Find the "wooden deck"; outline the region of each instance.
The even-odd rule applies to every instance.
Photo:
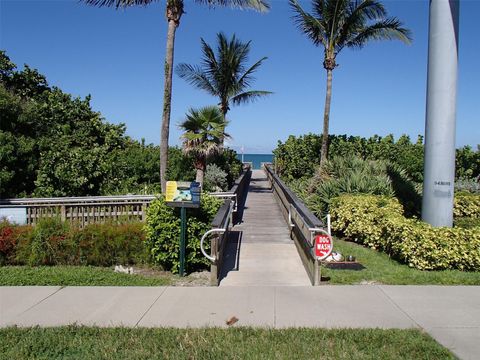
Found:
[[[231,232],[225,255],[220,286],[290,286],[294,285],[303,286],[311,285],[294,243],[290,238],[288,229],[278,205],[272,193],[266,176],[263,170],[253,170],[252,176],[241,223],[234,226]]]

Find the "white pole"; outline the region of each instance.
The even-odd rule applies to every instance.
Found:
[[[430,9],[428,61],[425,141],[425,154],[422,214],[422,219],[436,227],[453,225],[453,205],[455,170],[455,137],[458,47],[459,0],[430,0]]]

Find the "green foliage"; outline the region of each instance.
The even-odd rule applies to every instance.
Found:
[[[6,264],[12,264],[36,266],[45,265],[78,265],[109,266],[119,264],[127,265],[132,264],[141,264],[149,262],[149,256],[144,243],[145,235],[142,229],[143,223],[131,223],[115,224],[111,223],[87,225],[83,228],[68,225],[57,218],[42,219],[35,227],[27,226],[16,226],[4,222],[0,223],[0,244],[14,244],[13,247],[8,248],[8,252],[3,252]]]
[[[360,193],[393,196],[394,193],[391,182],[387,174],[387,164],[383,161],[362,160],[361,158],[353,156],[348,156],[344,157],[332,157],[324,164],[323,168],[318,167],[315,174],[309,181],[302,184],[307,190],[301,196],[312,211],[319,216],[328,212],[331,200],[341,194],[348,193]],[[299,182],[297,181],[295,189],[298,189]]]
[[[192,181],[192,179],[195,179],[195,170],[193,166],[193,160],[191,157],[184,155],[181,149],[177,147],[170,147],[169,149],[167,175],[165,179],[175,181]]]
[[[227,179],[227,173],[223,170],[216,164],[208,164],[207,167],[204,180],[204,190],[208,192],[222,191],[226,191],[228,186]]]
[[[367,139],[358,136],[336,135],[329,135],[329,156],[340,156],[355,155],[367,160],[385,160],[405,171],[407,177],[417,183],[423,182],[423,162],[424,158],[423,137],[419,136],[414,144],[407,135],[401,135],[396,142],[393,135],[381,136],[375,135]],[[274,153],[278,173],[285,179],[290,181],[297,178],[312,176],[315,168],[320,162],[321,135],[308,134],[299,137],[291,136],[283,143],[279,141]],[[477,178],[480,174],[480,147],[475,151],[468,145],[456,150],[456,179],[474,179],[469,187],[478,188]]]
[[[386,197],[366,195],[345,195],[331,200],[332,229],[348,238],[375,249],[379,249],[411,266],[421,270],[433,270],[456,269],[467,271],[480,271],[480,228],[435,228],[416,219],[408,219],[403,216],[403,209],[398,200]]]
[[[456,179],[466,179],[477,178],[477,182],[480,175],[480,145],[477,145],[477,150],[475,151],[468,145],[456,150]]]
[[[476,194],[463,193],[455,194],[454,205],[454,217],[457,218],[465,217],[472,218],[480,218],[480,195]]]
[[[125,136],[125,126],[111,124],[105,121],[100,114],[92,110],[89,97],[82,99],[73,97],[54,87],[49,87],[45,77],[27,66],[19,72],[3,50],[0,57],[0,198],[34,196],[62,196],[107,195],[131,193],[152,193],[159,192],[160,148],[152,144],[146,145],[144,141],[139,142]],[[192,158],[184,156],[179,148],[170,148],[167,178],[177,180],[193,180],[195,176]],[[231,151],[226,151],[215,162],[227,173],[229,185],[240,173],[236,168],[238,162]]]
[[[180,209],[167,206],[163,197],[159,197],[151,203],[147,213],[147,219],[145,227],[147,247],[156,264],[160,265],[166,270],[176,273],[179,271],[179,254],[180,222]],[[202,194],[200,209],[189,209],[187,213],[186,256],[186,268],[187,272],[192,272],[197,270],[206,268],[210,264],[209,260],[204,257],[200,250],[200,241],[201,237],[210,227],[211,222],[220,208],[221,201],[206,194]],[[207,241],[204,246],[207,252],[209,248],[209,245]]]
[[[33,229],[30,242],[28,248],[23,248],[19,255],[24,254],[28,265],[54,265],[64,263],[62,262],[69,263],[72,249],[72,245],[67,237],[68,233],[68,226],[63,222],[56,218],[49,219],[42,219]]]
[[[455,183],[455,191],[460,192],[467,192],[471,193],[480,194],[480,178],[476,179],[473,178],[469,179],[458,179]]]
[[[232,188],[233,184],[241,174],[243,167],[242,162],[237,158],[237,154],[234,150],[226,148],[223,152],[212,159],[211,164],[214,164],[227,173],[227,188]]]

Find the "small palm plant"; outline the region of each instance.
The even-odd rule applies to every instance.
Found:
[[[183,139],[183,149],[185,154],[192,155],[194,159],[194,164],[196,171],[196,181],[203,185],[204,176],[208,160],[213,156],[220,152],[220,146],[222,139],[231,137],[225,133],[225,128],[227,123],[223,115],[216,106],[209,106],[199,109],[190,109],[186,116],[186,118],[179,126],[184,132],[181,138]]]
[[[216,53],[209,44],[207,44],[203,38],[201,39],[202,49],[202,56],[201,65],[193,65],[182,63],[176,66],[176,74],[195,87],[205,91],[219,100],[218,106],[224,117],[230,109],[231,104],[236,105],[245,104],[272,93],[268,91],[250,90],[249,89],[254,80],[253,76],[256,71],[267,58],[263,57],[252,65],[247,67],[248,56],[250,49],[250,41],[245,43],[237,39],[234,34],[229,40],[224,33],[217,33],[217,49]]]
[[[327,87],[325,103],[321,155],[321,164],[323,165],[327,159],[328,133],[332,87],[332,72],[337,67],[336,56],[345,48],[360,49],[369,42],[373,40],[388,40],[397,39],[407,43],[411,42],[410,30],[404,28],[399,20],[393,17],[387,17],[386,10],[380,1],[372,0],[312,0],[312,14],[305,12],[296,0],[288,0],[294,13],[293,19],[300,31],[308,37],[314,45],[324,47],[324,60],[323,65],[327,72]]]

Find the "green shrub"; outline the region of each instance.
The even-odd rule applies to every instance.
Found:
[[[480,194],[460,193],[455,194],[454,207],[454,217],[457,218],[465,217],[470,218],[480,218]]]
[[[179,268],[180,209],[172,208],[167,206],[163,197],[160,197],[151,203],[147,213],[147,219],[145,227],[147,247],[155,263],[170,271],[177,273]],[[221,201],[206,194],[202,194],[201,205],[199,209],[187,209],[186,260],[186,268],[187,272],[191,272],[201,269],[206,269],[211,262],[203,256],[200,250],[200,241],[201,237],[210,227],[211,222],[220,208]],[[205,247],[208,252],[210,243],[206,242]]]
[[[222,153],[218,155],[212,160],[212,164],[216,165],[221,169],[226,172],[227,176],[227,189],[232,187],[234,183],[240,175],[243,169],[243,165],[241,161],[237,158],[237,154],[234,150],[230,149],[224,149]]]
[[[203,186],[205,191],[210,192],[227,191],[228,189],[227,177],[227,173],[223,170],[216,164],[208,164],[205,175],[204,182]]]
[[[29,247],[23,250],[28,250],[29,254],[24,254],[27,264],[32,266],[39,265],[55,265],[69,262],[75,256],[72,253],[73,245],[69,236],[69,226],[58,218],[54,217],[40,220],[36,226],[34,227],[31,235]]]
[[[78,265],[109,266],[118,264],[127,265],[143,263],[147,263],[149,259],[145,244],[145,236],[142,223],[133,223],[117,224],[113,223],[93,224],[80,228],[63,223],[57,218],[41,220],[35,227],[30,226],[0,225],[0,232],[10,234],[10,242],[15,244],[9,255],[5,257],[5,263],[15,265]]]
[[[412,141],[408,135],[401,135],[396,141],[393,135],[387,135],[383,137],[376,135],[366,138],[357,136],[339,135],[329,135],[328,144],[328,151],[329,157],[338,156],[356,155],[366,160],[385,160],[404,169],[409,178],[418,183],[423,183],[423,161],[424,155],[423,136],[418,136],[416,141]],[[308,134],[300,136],[291,136],[283,143],[279,141],[277,147],[274,151],[276,168],[279,174],[287,181],[313,175],[315,167],[320,161],[321,135]],[[480,145],[475,150],[469,146],[465,146],[456,150],[456,178],[477,178],[480,174]]]
[[[333,199],[331,208],[332,222],[332,229],[347,238],[377,249],[381,249],[390,255],[397,258],[411,266],[423,270],[433,270],[456,269],[468,271],[480,271],[480,228],[465,229],[459,228],[435,228],[416,219],[408,219],[403,216],[403,208],[397,200],[392,198],[366,195],[344,195]]]
[[[480,179],[474,178],[469,178],[467,179],[463,178],[455,181],[455,191],[458,192],[464,192],[473,193],[479,195],[480,195]]]
[[[72,233],[73,241],[77,248],[76,261],[80,265],[108,266],[115,265],[129,265],[147,263],[149,259],[148,252],[145,245],[145,233],[141,222],[116,224],[114,223],[98,224],[92,224],[87,226],[81,230]]]
[[[479,218],[460,217],[462,218],[455,218],[454,221],[454,226],[460,228],[466,228],[468,229],[478,227],[480,228],[480,218]]]
[[[302,185],[306,187],[307,194],[299,195],[306,199],[306,204],[317,216],[321,216],[327,213],[332,199],[344,193],[361,193],[393,196],[394,193],[391,182],[387,174],[387,164],[383,161],[378,161],[364,160],[355,156],[348,156],[344,157],[333,157],[325,163],[323,168],[317,167],[315,174],[308,182],[304,183],[295,180],[295,189]]]

